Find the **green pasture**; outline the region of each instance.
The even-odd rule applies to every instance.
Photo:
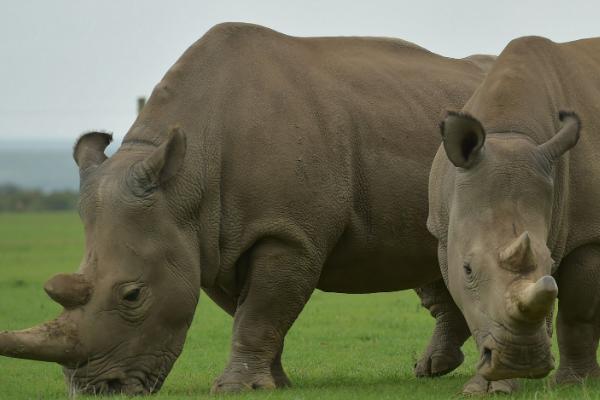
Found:
[[[417,379],[413,377],[412,366],[428,340],[434,321],[420,305],[414,292],[406,292],[369,295],[345,295],[316,292],[287,337],[283,363],[295,387],[279,391],[250,393],[225,397],[233,399],[437,399],[458,398],[463,384],[471,375],[476,359],[474,345],[470,341],[465,345],[466,361],[459,369],[447,376],[435,379]],[[48,299],[42,289],[43,282],[54,273],[75,270],[81,258],[83,242],[82,228],[76,213],[46,213],[42,214],[0,214],[0,329],[20,329],[53,317],[59,312],[59,307]],[[205,296],[201,296],[200,304],[183,353],[156,399],[194,399],[215,398],[208,393],[212,381],[224,368],[228,355],[231,320]],[[59,365],[11,359],[0,357],[0,399],[50,399],[67,397]],[[522,381],[522,390],[514,397],[531,399],[600,398],[600,384],[591,381],[585,385],[554,389],[547,380]]]

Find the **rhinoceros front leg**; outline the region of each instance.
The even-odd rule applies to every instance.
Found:
[[[229,296],[225,291],[217,287],[211,288],[202,288],[205,292],[216,304],[233,317],[235,314],[237,307],[237,301],[233,296]],[[292,385],[283,368],[281,360],[283,348],[283,343],[271,366],[271,373],[275,382],[276,387],[286,387]]]
[[[414,291],[419,295],[423,307],[427,308],[436,321],[434,331],[426,350],[415,365],[414,372],[417,377],[435,377],[449,373],[462,364],[464,357],[461,348],[464,343],[470,336],[470,331],[462,314],[455,304],[448,291],[443,280],[440,279]]]
[[[291,382],[287,376],[283,368],[281,359],[284,345],[282,342],[280,349],[271,365],[271,373],[274,380],[277,388],[287,387],[291,386]]]
[[[288,385],[289,381],[281,366],[281,357],[285,335],[303,308],[316,286],[322,262],[302,246],[275,239],[263,239],[253,250],[250,256],[249,269],[244,289],[235,313],[231,353],[228,365],[223,373],[214,383],[212,392],[238,392],[243,390],[263,388],[267,389]]]
[[[585,379],[600,377],[600,370],[596,357],[599,339],[600,321],[600,245],[588,245],[579,248],[570,253],[561,263],[557,276],[559,301],[557,323],[557,330],[560,355],[560,364],[555,376],[556,383],[582,383]]]
[[[463,363],[464,357],[461,348],[464,343],[471,335],[469,328],[460,310],[455,304],[442,279],[441,279],[416,290],[421,300],[423,306],[429,310],[431,314],[436,320],[434,331],[427,348],[422,356],[415,366],[415,376],[420,377],[433,377],[447,374]],[[481,375],[476,375],[463,386],[463,395],[476,395],[500,393],[509,394],[519,389],[517,380],[486,381]]]

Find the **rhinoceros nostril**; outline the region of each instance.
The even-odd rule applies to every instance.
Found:
[[[484,347],[482,354],[482,364],[486,364],[491,365],[492,359],[492,350],[486,347]]]

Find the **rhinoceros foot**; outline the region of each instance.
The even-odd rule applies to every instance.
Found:
[[[429,346],[419,361],[415,365],[414,370],[415,376],[419,378],[428,377],[438,377],[449,373],[462,364],[464,360],[464,356],[460,348],[452,348],[436,349],[431,346]]]
[[[289,380],[283,371],[283,369],[266,371],[257,371],[250,369],[233,371],[228,368],[220,377],[216,379],[211,389],[211,393],[231,393],[261,389],[273,389],[290,385]]]
[[[590,379],[595,379],[600,378],[600,369],[597,365],[586,370],[581,370],[577,371],[571,368],[559,368],[554,376],[553,383],[557,385],[577,384],[581,384]]]
[[[291,386],[291,382],[287,376],[284,370],[279,356],[275,361],[271,367],[271,373],[277,388],[289,387]]]
[[[462,391],[463,395],[469,396],[491,394],[511,394],[517,391],[519,386],[517,380],[513,379],[494,381],[489,381],[485,379],[480,375],[476,375],[468,381],[464,386]]]

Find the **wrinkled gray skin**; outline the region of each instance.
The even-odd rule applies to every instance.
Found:
[[[558,332],[561,362],[555,378],[558,383],[577,381],[600,375],[596,359],[600,322],[600,267],[600,192],[598,162],[600,116],[596,105],[600,96],[600,38],[559,44],[535,36],[513,40],[502,53],[484,81],[460,113],[450,113],[441,126],[443,141],[433,163],[430,178],[430,207],[428,228],[439,240],[440,265],[453,298],[464,314],[481,352],[478,376],[471,383],[475,392],[482,389],[477,379],[499,380],[518,377],[538,378],[547,375],[554,367],[546,318],[552,313],[557,294],[559,299]]]
[[[315,288],[351,294],[419,288],[424,301],[438,321],[434,337],[417,368],[418,375],[441,375],[462,362],[460,347],[469,334],[467,325],[443,286],[436,258],[436,242],[426,229],[428,171],[438,145],[437,122],[447,107],[460,108],[479,84],[492,58],[476,57],[476,61],[446,59],[402,40],[369,38],[292,38],[259,26],[244,24],[224,24],[214,27],[182,56],[157,86],[115,155],[107,159],[103,152],[111,137],[101,133],[90,133],[79,139],[73,152],[81,174],[80,214],[85,228],[86,250],[78,274],[56,276],[45,285],[47,293],[66,308],[58,319],[30,330],[0,333],[0,354],[57,362],[65,366],[66,381],[75,392],[140,394],[158,391],[181,350],[202,288],[234,318],[230,363],[213,388],[216,392],[279,387],[290,384],[281,365],[284,337]]]

